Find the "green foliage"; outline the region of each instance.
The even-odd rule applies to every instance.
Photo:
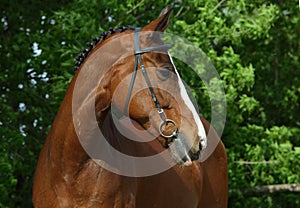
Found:
[[[156,17],[165,5],[173,3],[174,9],[168,32],[184,37],[193,42],[210,57],[222,80],[226,92],[227,106],[226,126],[222,138],[227,148],[229,165],[229,189],[238,191],[230,194],[229,207],[296,207],[300,205],[299,194],[269,194],[259,197],[244,197],[241,191],[262,185],[288,183],[300,183],[300,106],[300,70],[299,66],[300,42],[300,13],[296,3],[289,1],[249,1],[243,0],[219,1],[215,0],[209,1],[200,0],[184,1],[117,1],[78,0],[70,1],[34,1],[26,0],[20,6],[18,1],[11,1],[1,4],[0,43],[0,132],[1,136],[0,151],[0,207],[31,207],[31,189],[34,171],[39,152],[69,83],[73,76],[74,59],[86,43],[103,31],[122,25],[142,26]],[[185,81],[190,87],[199,104],[200,112],[209,119],[211,110],[209,95],[205,86],[190,69],[178,63],[178,67]],[[212,79],[210,87],[217,87]]]

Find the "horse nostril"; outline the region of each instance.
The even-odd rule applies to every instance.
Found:
[[[200,151],[196,152],[197,153],[193,153],[190,149],[189,154],[189,155],[192,161],[197,160],[199,159],[200,155]]]

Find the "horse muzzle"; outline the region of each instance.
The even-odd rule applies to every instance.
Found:
[[[186,139],[185,135],[181,133],[178,133],[178,135],[169,146],[169,149],[172,155],[174,162],[175,162],[180,165],[187,166],[193,165],[192,164],[192,162],[199,159],[200,155],[200,150],[194,150],[194,148],[188,145]]]

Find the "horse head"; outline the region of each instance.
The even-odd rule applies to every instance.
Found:
[[[119,45],[110,48],[118,47],[118,52],[112,53],[112,56],[120,56],[108,72],[112,79],[104,78],[101,81],[107,83],[98,90],[99,99],[100,97],[102,102],[97,103],[96,110],[100,112],[112,102],[114,107],[120,112],[124,113],[153,135],[156,135],[158,140],[163,147],[169,147],[175,162],[179,164],[191,165],[193,160],[197,160],[201,151],[206,145],[206,138],[201,121],[189,97],[177,70],[168,51],[168,45],[164,45],[160,35],[162,34],[168,26],[171,10],[167,8],[162,11],[159,17],[144,27],[133,32],[129,31],[117,34],[111,37]],[[102,101],[105,97],[107,102]]]

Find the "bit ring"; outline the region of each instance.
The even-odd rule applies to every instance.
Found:
[[[174,121],[170,119],[166,119],[165,121],[162,121],[159,127],[159,131],[160,135],[164,137],[165,138],[170,138],[177,137],[178,129],[177,125],[176,125],[175,121]],[[167,135],[162,132],[162,128],[168,124],[169,123],[171,123],[175,128],[175,130],[169,135]]]

